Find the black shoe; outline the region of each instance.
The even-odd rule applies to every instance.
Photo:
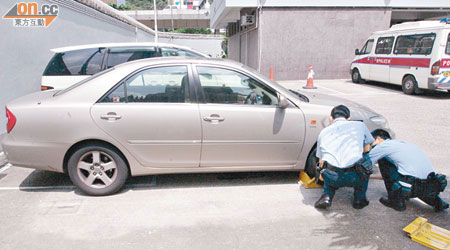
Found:
[[[394,209],[398,211],[402,211],[406,210],[406,208],[405,201],[402,199],[390,199],[382,197],[379,200],[382,204],[386,206]]]
[[[434,210],[435,212],[439,212],[449,208],[449,204],[438,197],[436,203],[434,207]]]
[[[366,199],[362,200],[354,200],[352,204],[353,208],[357,209],[361,209],[369,205],[369,201]]]
[[[319,200],[314,204],[315,208],[321,209],[325,209],[331,206],[332,199],[331,198],[328,194],[322,194],[322,195]]]

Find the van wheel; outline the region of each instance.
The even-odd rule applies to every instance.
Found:
[[[402,85],[402,89],[405,94],[411,95],[417,92],[417,83],[414,77],[412,76],[406,76],[403,80]]]
[[[68,173],[70,178],[74,184],[78,188],[83,192],[89,195],[98,196],[109,195],[118,191],[124,184],[128,176],[128,169],[124,160],[115,149],[99,144],[89,144],[76,150],[70,157],[68,163]]]
[[[359,70],[355,68],[354,70],[353,68],[352,75],[352,82],[355,83],[362,83],[360,75]]]

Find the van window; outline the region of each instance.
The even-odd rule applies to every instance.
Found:
[[[368,40],[361,50],[359,55],[368,54],[371,52],[373,45],[374,41],[375,40],[371,39],[369,40]]]
[[[393,46],[394,41],[394,37],[380,37],[377,42],[375,53],[376,54],[390,54]]]
[[[91,48],[89,49],[85,49],[69,51],[58,53],[56,53],[47,66],[44,72],[43,76],[68,75],[92,75],[97,73],[101,71],[102,64],[104,52],[105,48]]]
[[[450,55],[450,33],[448,36],[446,48],[446,54]]]
[[[422,34],[414,35],[398,36],[394,52],[396,54],[404,54],[427,55],[431,54],[436,34],[432,33],[433,34]]]
[[[107,59],[106,68],[109,68],[119,64],[135,60],[160,56],[155,47],[121,47],[119,48],[112,48],[108,49],[108,55]]]

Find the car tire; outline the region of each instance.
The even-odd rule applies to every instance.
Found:
[[[74,185],[84,193],[95,196],[102,196],[114,194],[121,189],[128,177],[128,168],[122,156],[113,148],[105,145],[97,144],[89,144],[77,149],[69,158],[67,167],[69,176]]]
[[[314,147],[308,156],[305,167],[305,171],[311,179],[315,177],[315,170],[318,162],[318,158],[316,156],[316,147]]]
[[[448,90],[447,91],[450,95],[450,90]]]
[[[402,91],[406,94],[411,95],[417,92],[417,83],[414,77],[412,76],[407,76],[403,79],[402,84]]]
[[[352,75],[352,82],[355,83],[361,83],[363,82],[360,75],[359,71],[356,67],[354,70],[353,68]]]

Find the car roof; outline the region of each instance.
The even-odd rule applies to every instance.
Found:
[[[179,63],[181,64],[192,63],[201,64],[203,63],[211,65],[212,64],[220,66],[226,66],[235,67],[239,68],[244,66],[242,63],[231,60],[229,60],[218,58],[212,58],[190,57],[181,57],[176,56],[172,57],[158,57],[142,59],[132,61],[121,64],[114,66],[114,68],[119,69],[124,67],[139,68],[155,65],[162,64],[175,64]]]
[[[57,53],[65,52],[69,51],[85,49],[93,48],[106,47],[118,47],[139,46],[148,46],[169,47],[183,49],[189,50],[206,56],[206,54],[197,51],[192,49],[192,48],[175,44],[166,43],[144,42],[129,42],[125,43],[109,43],[89,44],[83,45],[71,46],[56,48],[51,49],[52,52]]]

